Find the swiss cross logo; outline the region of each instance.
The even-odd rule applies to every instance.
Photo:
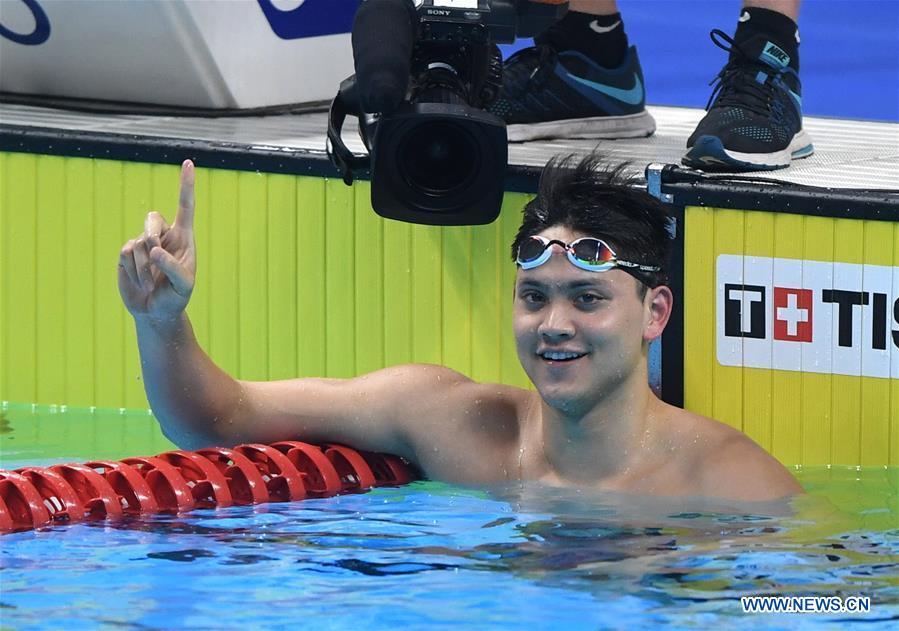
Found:
[[[813,294],[811,290],[780,287],[773,287],[774,305],[774,339],[802,342],[812,342],[812,332]]]
[[[717,260],[716,355],[721,365],[899,379],[899,267],[851,264],[835,262],[729,255],[720,255]]]

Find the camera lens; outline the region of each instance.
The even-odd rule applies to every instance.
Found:
[[[416,126],[407,132],[399,145],[398,157],[400,174],[410,188],[431,196],[442,196],[467,186],[474,180],[480,167],[479,153],[477,144],[468,131],[460,125],[441,121],[431,121]]]

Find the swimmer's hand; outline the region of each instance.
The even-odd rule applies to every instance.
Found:
[[[150,212],[145,221],[144,232],[134,239],[129,240],[121,249],[118,267],[118,286],[125,306],[134,317],[154,321],[167,321],[178,317],[188,304],[195,283],[196,265],[196,249],[193,230],[194,208],[194,164],[186,159],[181,166],[179,208],[174,224],[170,227],[159,212]]]

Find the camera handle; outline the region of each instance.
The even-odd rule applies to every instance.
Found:
[[[356,89],[355,74],[341,82],[338,93],[332,102],[329,111],[326,150],[329,158],[334,166],[341,171],[343,180],[346,185],[351,185],[354,178],[354,170],[370,168],[371,158],[370,153],[371,149],[367,129],[360,111]],[[356,155],[347,148],[341,137],[341,131],[347,115],[355,116],[360,119],[360,135],[370,154]]]

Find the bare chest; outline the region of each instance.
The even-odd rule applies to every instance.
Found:
[[[587,466],[582,469],[574,468],[553,467],[538,442],[521,445],[517,466],[519,479],[536,481],[546,484],[557,486],[575,487],[650,495],[662,495],[667,496],[692,494],[699,490],[699,482],[691,467],[675,458],[663,458],[648,454],[637,454],[633,462],[610,474],[592,478],[582,475]]]

